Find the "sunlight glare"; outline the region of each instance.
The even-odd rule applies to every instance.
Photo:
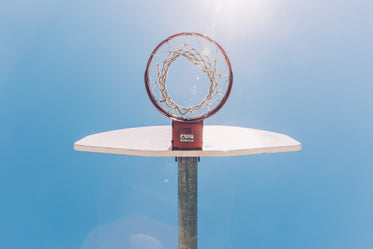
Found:
[[[205,0],[205,7],[216,11],[206,11],[206,13],[210,13],[212,20],[214,20],[210,27],[214,30],[217,29],[223,29],[234,36],[252,32],[256,32],[262,29],[267,29],[273,18],[273,12],[274,4],[271,4],[269,0]]]

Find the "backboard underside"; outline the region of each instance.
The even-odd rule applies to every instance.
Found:
[[[171,126],[154,126],[124,129],[116,130],[94,134],[86,137],[78,141],[74,144],[74,149],[80,151],[96,152],[129,155],[159,157],[208,157],[231,156],[294,151],[301,150],[301,144],[297,141],[288,136],[273,132],[247,128],[225,126],[205,125],[203,128],[203,150],[172,150],[171,141],[172,130]]]

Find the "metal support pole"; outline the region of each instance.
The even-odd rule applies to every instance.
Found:
[[[197,200],[198,166],[197,157],[179,157],[178,160],[178,249],[197,249]]]

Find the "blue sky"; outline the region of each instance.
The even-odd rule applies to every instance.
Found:
[[[0,248],[9,249],[121,248],[138,249],[177,248],[177,168],[173,158],[151,158],[79,152],[73,150],[73,143],[86,135],[109,130],[150,125],[166,125],[171,122],[156,110],[148,99],[144,88],[143,77],[148,57],[158,43],[172,34],[187,31],[204,33],[216,39],[228,53],[233,68],[234,80],[231,96],[219,113],[207,120],[206,124],[232,125],[268,130],[288,134],[303,143],[303,150],[299,152],[220,158],[203,158],[199,165],[199,248],[230,249],[252,248],[321,249],[369,249],[373,247],[373,202],[372,135],[373,45],[373,3],[364,0],[350,1],[233,0],[219,1],[208,0],[170,1],[99,1],[5,0],[0,3],[0,198]]]

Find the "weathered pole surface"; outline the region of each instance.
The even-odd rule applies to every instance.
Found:
[[[197,249],[197,194],[198,172],[198,157],[178,157],[178,249]]]

